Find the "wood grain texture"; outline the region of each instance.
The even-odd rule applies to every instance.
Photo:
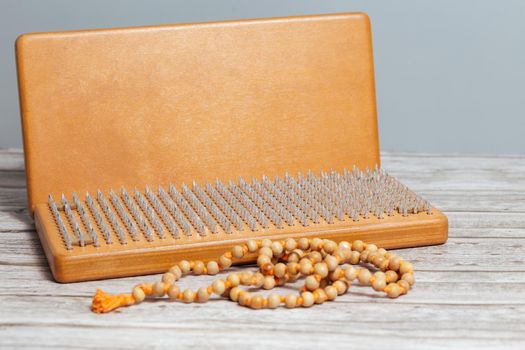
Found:
[[[19,151],[0,151],[0,279],[3,287],[0,291],[0,348],[110,348],[114,349],[184,347],[207,348],[284,348],[295,349],[312,347],[430,349],[460,348],[465,349],[522,349],[525,345],[525,213],[523,205],[525,197],[525,156],[474,156],[382,153],[382,166],[407,185],[428,198],[449,217],[449,240],[446,245],[399,250],[399,254],[415,263],[417,283],[410,294],[395,300],[386,299],[368,288],[356,287],[333,303],[309,309],[252,311],[226,301],[186,305],[181,303],[149,302],[107,315],[94,315],[89,310],[91,298],[97,286],[111,292],[128,291],[135,283],[152,280],[153,276],[59,285],[53,281],[32,222],[28,217],[22,155]],[[182,286],[197,286],[205,283],[210,277],[189,277],[182,280]]]

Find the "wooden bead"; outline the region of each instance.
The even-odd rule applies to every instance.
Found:
[[[243,246],[237,245],[232,248],[232,253],[233,257],[237,259],[241,259],[244,255],[244,251],[242,247]]]
[[[288,264],[287,272],[291,275],[293,275],[297,274],[300,268],[300,265],[298,263],[294,262]]]
[[[219,259],[219,261],[220,265],[224,268],[229,268],[232,264],[232,260],[225,255],[223,254]]]
[[[180,288],[176,285],[174,284],[169,287],[167,292],[168,296],[170,299],[174,300],[178,298],[180,293]]]
[[[186,303],[190,303],[194,301],[195,297],[195,292],[190,289],[185,289],[183,293],[182,301]]]
[[[398,281],[397,280],[397,284],[402,288],[404,292],[403,294],[405,294],[410,288],[410,284],[406,281],[402,279]]]
[[[257,288],[259,288],[264,284],[265,276],[259,272],[256,272],[252,280],[254,280],[255,281],[251,284]]]
[[[222,295],[225,291],[226,288],[223,280],[218,279],[213,282],[212,285],[213,292],[218,295]]]
[[[352,243],[352,250],[359,252],[362,252],[365,248],[364,249],[364,244],[361,240],[357,240]]]
[[[414,275],[411,273],[406,273],[402,275],[401,279],[406,281],[411,285],[413,285],[415,282]]]
[[[257,241],[253,240],[248,240],[247,243],[248,251],[251,253],[255,253],[257,251],[258,247]]]
[[[325,240],[324,243],[323,249],[326,253],[330,254],[334,252],[337,248],[337,244],[334,241],[330,240]]]
[[[237,287],[240,283],[240,278],[238,274],[235,273],[233,274],[228,275],[227,280],[228,281],[229,281],[232,287]]]
[[[283,248],[282,244],[279,242],[273,242],[271,246],[272,252],[273,252],[273,256],[278,257],[280,257],[282,254],[284,249]]]
[[[153,284],[152,289],[152,295],[156,297],[160,297],[164,296],[165,292],[164,291],[164,283],[162,282],[157,282]]]
[[[406,273],[412,273],[413,271],[413,265],[409,262],[405,261],[401,261],[400,264],[399,273],[402,275]]]
[[[386,285],[386,278],[374,278],[372,285],[373,289],[377,291],[382,291],[385,289]]]
[[[250,306],[254,309],[259,309],[263,308],[264,302],[264,298],[261,296],[257,296],[259,295],[255,296],[251,299],[251,303]]]
[[[238,301],[239,295],[242,290],[238,287],[233,287],[230,291],[229,296],[232,301]]]
[[[245,271],[240,274],[240,280],[241,284],[246,285],[251,285],[253,274],[251,271]]]
[[[338,266],[336,269],[329,274],[330,280],[333,281],[339,280],[339,279],[344,277],[344,273],[343,269]]]
[[[378,271],[373,274],[373,275],[375,279],[382,279],[386,280],[386,275],[385,273],[381,271]]]
[[[309,275],[305,280],[305,286],[308,290],[313,291],[319,288],[319,282],[315,277],[314,275]]]
[[[327,300],[334,300],[337,296],[337,289],[333,286],[331,285],[324,288],[327,298]]]
[[[261,247],[271,247],[272,243],[272,240],[266,238],[261,241]]]
[[[277,263],[274,267],[274,274],[276,277],[281,278],[285,275],[287,271],[287,267],[285,264],[281,263]]]
[[[198,302],[204,302],[208,301],[210,296],[206,287],[200,287],[197,292],[197,298]]]
[[[367,261],[375,266],[377,259],[381,258],[377,252],[373,251],[372,250],[369,254]]]
[[[309,275],[310,274],[313,267],[311,263],[308,259],[302,259],[300,265],[300,270],[301,274],[305,275]]]
[[[196,260],[192,270],[194,275],[200,275],[204,272],[205,266],[203,262],[199,260]]]
[[[142,302],[145,298],[146,296],[142,288],[138,286],[133,288],[132,293],[133,298],[137,304]]]
[[[310,248],[313,250],[320,250],[323,246],[324,244],[322,239],[318,238],[313,238],[310,243]]]
[[[383,263],[386,259],[382,256],[376,255],[376,256],[373,262],[374,265],[379,268]]]
[[[385,254],[388,252],[383,248],[378,248],[377,252],[383,256],[385,256]],[[386,258],[388,257],[384,257]]]
[[[325,257],[324,262],[325,262],[327,266],[329,271],[334,271],[339,265],[338,261],[337,260],[334,256],[330,255],[329,255]]]
[[[337,281],[336,281],[331,285],[337,290],[337,294],[340,295],[345,294],[348,289],[348,284],[340,280]]]
[[[323,259],[323,257],[320,252],[315,251],[308,253],[308,258],[312,260],[315,263],[321,262]]]
[[[240,305],[245,306],[249,306],[251,303],[251,294],[248,292],[244,292],[240,293],[238,301]]]
[[[350,255],[349,262],[354,265],[358,264],[360,260],[360,253],[356,251],[352,251]]]
[[[363,285],[370,285],[371,273],[368,269],[361,269],[358,274],[358,278],[359,282]]]
[[[293,308],[297,306],[297,296],[293,294],[290,294],[285,297],[285,306],[288,308]]]
[[[285,249],[290,252],[297,248],[297,242],[293,239],[291,238],[287,238],[285,242]]]
[[[355,279],[356,279],[358,271],[352,266],[348,265],[348,267],[344,270],[345,276],[346,279],[351,282],[352,281]]]
[[[183,260],[179,262],[179,266],[181,270],[184,274],[189,272],[191,269],[190,263],[186,260]]]
[[[297,250],[295,250],[289,254],[288,259],[288,263],[297,262],[299,261],[301,257],[297,252]]]
[[[273,276],[267,276],[264,278],[263,287],[266,291],[267,290],[273,289],[275,286],[275,280]]]
[[[328,277],[327,276],[329,271],[328,270],[326,263],[316,263],[314,266],[314,270],[316,274],[317,274],[322,278]]]
[[[280,304],[281,303],[281,299],[279,295],[274,293],[273,293],[268,296],[268,308],[273,309],[277,308]]]
[[[395,271],[389,270],[385,272],[386,280],[387,283],[393,282],[397,281],[398,277],[398,275]]]
[[[346,260],[346,257],[349,253],[350,252],[346,253],[342,250],[338,248],[330,255],[326,255],[325,258],[331,256],[329,257],[333,257],[337,262],[338,264],[341,260],[342,261]]]
[[[169,271],[169,273],[173,274],[175,278],[175,282],[176,281],[180,279],[182,275],[182,271],[180,267],[176,265],[172,267],[171,267]]]
[[[382,271],[387,271],[388,269],[389,264],[389,260],[385,258],[384,259],[379,265],[375,265]]]
[[[273,275],[273,270],[274,266],[272,262],[269,262],[260,266],[260,271],[265,275]]]
[[[317,304],[321,304],[325,302],[327,300],[327,296],[324,290],[319,288],[320,289],[316,289],[313,293],[315,299],[315,303]]]
[[[266,255],[259,255],[257,259],[257,265],[260,267],[269,263],[271,263],[271,258]]]
[[[306,256],[305,256],[299,260],[299,264],[302,265],[308,263],[312,263],[309,257],[308,256],[307,254]]]
[[[369,261],[368,260],[369,254],[372,253],[368,250],[366,249],[362,251],[360,255],[360,261],[365,262]]]
[[[368,250],[372,252],[376,252],[378,248],[375,244],[368,244],[367,247]]]
[[[387,292],[388,297],[393,298],[397,298],[401,293],[401,288],[395,283],[389,283],[385,289],[386,294]]]
[[[273,252],[271,248],[265,246],[259,249],[259,256],[264,255],[270,258],[274,257],[273,256]]]
[[[210,275],[216,275],[219,271],[219,267],[217,262],[213,261],[209,261],[206,266],[207,270],[207,273]]]
[[[294,249],[291,254],[293,254],[297,255],[298,259],[297,261],[299,261],[305,254],[303,250],[301,249]]]
[[[398,270],[400,266],[401,258],[397,256],[392,256],[394,257],[389,258],[389,269],[396,271]]]
[[[309,307],[313,305],[315,301],[314,298],[313,294],[310,292],[307,291],[300,294],[303,300],[302,306],[305,307]]]
[[[350,250],[351,248],[351,244],[349,242],[345,241],[341,241],[340,243],[339,241],[338,247],[341,249],[346,250]]]
[[[169,272],[167,272],[163,274],[162,278],[162,282],[170,284],[173,284],[176,280],[175,276],[171,273]]]
[[[308,239],[306,238],[300,238],[297,243],[299,249],[304,250],[305,250],[309,249],[310,245],[310,243]]]

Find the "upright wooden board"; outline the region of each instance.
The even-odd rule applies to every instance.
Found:
[[[20,37],[16,44],[29,202],[32,213],[37,203],[45,203],[49,192],[54,195],[123,186],[131,187],[157,183],[197,181],[280,174],[299,171],[329,169],[339,170],[354,165],[372,167],[379,163],[379,152],[370,25],[365,13],[341,14],[120,29],[27,34]]]

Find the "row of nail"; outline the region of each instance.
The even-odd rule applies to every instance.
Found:
[[[48,198],[50,209],[67,249],[72,249],[73,245],[85,246],[90,244],[100,246],[98,230],[106,244],[113,244],[112,231],[121,244],[128,244],[128,236],[133,241],[140,241],[143,237],[150,242],[167,237],[167,233],[177,240],[180,231],[189,237],[194,232],[203,236],[220,232],[231,233],[235,231],[268,229],[271,225],[280,230],[286,226],[319,224],[323,221],[331,225],[336,221],[367,219],[371,216],[381,219],[398,213],[402,216],[424,212],[432,215],[432,207],[429,202],[417,195],[381,169],[361,171],[354,167],[352,171],[346,169],[341,173],[333,171],[316,175],[310,171],[305,174],[277,176],[273,181],[263,175],[261,179],[254,178],[249,182],[242,178],[236,183],[230,180],[227,186],[217,179],[214,185],[207,183],[202,187],[193,181],[191,188],[184,183],[179,189],[170,184],[167,192],[161,185],[155,194],[147,185],[144,192],[135,189],[130,196],[124,187],[119,193],[109,190],[109,201],[99,189],[95,200],[86,192],[84,203],[74,192],[71,203],[62,193],[60,203],[56,204],[52,196]],[[65,216],[65,221],[61,214],[62,210]]]

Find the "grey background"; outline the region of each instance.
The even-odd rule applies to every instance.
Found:
[[[381,147],[386,150],[436,152],[525,153],[524,91],[525,65],[525,1],[439,0],[371,1],[239,1],[231,0],[167,1],[112,0],[79,1],[55,0],[41,1],[0,0],[0,148],[16,148],[22,146],[13,44],[18,34],[26,32],[176,23],[184,22],[353,11],[366,11],[372,20]]]

